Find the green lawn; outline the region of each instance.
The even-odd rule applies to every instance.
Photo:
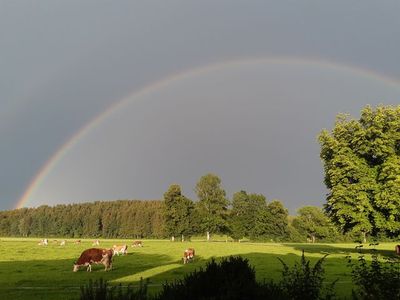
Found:
[[[103,265],[94,265],[92,274],[83,269],[76,273],[72,272],[73,263],[84,249],[92,247],[92,240],[82,240],[82,244],[74,244],[72,240],[67,240],[66,246],[61,246],[49,239],[49,246],[38,246],[38,239],[6,238],[0,238],[0,299],[77,299],[79,295],[79,287],[90,280],[102,277],[112,283],[126,285],[130,283],[137,284],[141,277],[150,279],[150,291],[156,291],[166,281],[171,281],[203,265],[212,257],[220,257],[232,255],[240,255],[249,259],[250,263],[255,267],[258,280],[278,279],[282,268],[277,256],[289,264],[300,258],[303,248],[307,257],[314,261],[328,253],[325,265],[327,283],[338,279],[336,286],[339,295],[343,297],[351,295],[351,280],[347,266],[345,256],[350,253],[356,259],[355,244],[309,244],[247,243],[193,241],[184,243],[161,240],[144,240],[144,248],[136,248],[128,247],[128,256],[115,256],[114,261],[114,270],[105,273]],[[196,251],[196,260],[192,263],[183,266],[181,259],[183,251],[188,247],[193,247]],[[123,240],[100,240],[100,247],[108,248],[115,244],[127,244],[131,246],[133,240]],[[376,247],[384,255],[393,255],[395,243],[385,243]]]

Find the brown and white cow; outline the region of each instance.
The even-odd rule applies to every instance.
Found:
[[[113,245],[113,249],[112,247],[113,253],[114,255],[118,255],[118,257],[120,253],[121,254],[126,255],[127,254],[127,250],[128,246],[125,244],[126,245],[116,246],[118,245]]]
[[[397,255],[400,255],[400,245],[396,245],[395,247],[395,251]]]
[[[185,264],[194,259],[195,253],[195,252],[194,248],[189,248],[185,250],[183,256],[183,260],[184,264]]]
[[[143,245],[142,241],[136,240],[135,240],[132,245],[132,247],[143,247]]]
[[[91,273],[91,266],[93,263],[98,264],[103,264],[105,267],[105,271],[113,269],[112,268],[112,259],[113,253],[112,249],[108,249],[90,248],[91,249],[84,250],[78,259],[74,264],[73,271],[77,272],[81,266],[87,266],[87,271]]]

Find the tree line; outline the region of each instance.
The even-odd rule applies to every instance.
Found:
[[[163,201],[137,201],[122,200],[118,201],[101,201],[90,203],[74,204],[50,206],[44,205],[37,208],[25,208],[0,212],[0,236],[21,236],[25,237],[34,236],[38,237],[51,236],[74,237],[132,238],[141,237],[162,237],[164,233]]]
[[[200,178],[195,188],[198,199],[195,203],[183,194],[180,185],[176,184],[171,185],[164,195],[164,202],[165,232],[173,241],[177,238],[182,240],[193,235],[205,234],[205,239],[210,240],[212,234],[225,234],[234,240],[239,241],[244,239],[266,241],[291,241],[295,242],[336,241],[353,238],[349,235],[345,236],[341,235],[320,207],[308,206],[300,208],[296,216],[289,216],[288,210],[280,200],[267,201],[265,195],[241,191],[234,193],[231,200],[227,199],[225,191],[222,187],[221,180],[216,174],[206,174]]]
[[[172,184],[165,193],[163,200],[145,201],[134,200],[100,201],[88,203],[49,206],[45,205],[35,208],[24,208],[7,211],[0,211],[0,236],[45,237],[64,237],[79,238],[83,237],[94,238],[168,238],[181,241],[188,239],[195,235],[202,235],[209,240],[216,234],[222,234],[228,236],[237,241],[244,239],[266,241],[292,241],[305,242],[308,238],[309,242],[320,241],[333,241],[341,238],[338,232],[320,208],[309,206],[299,209],[297,216],[289,216],[287,208],[279,200],[267,201],[265,195],[240,191],[234,194],[231,200],[227,198],[220,179],[216,174],[206,174],[200,178],[195,188],[198,200],[194,201],[183,195],[180,185]]]

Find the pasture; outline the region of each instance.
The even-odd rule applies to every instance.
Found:
[[[204,265],[206,261],[213,257],[217,258],[231,255],[240,255],[249,259],[251,265],[255,267],[258,280],[279,279],[282,267],[277,257],[281,258],[290,265],[300,258],[303,248],[307,258],[315,261],[325,254],[329,254],[325,261],[324,265],[327,283],[337,279],[336,289],[341,297],[350,296],[352,284],[351,283],[350,270],[347,266],[345,256],[351,254],[353,258],[357,258],[356,244],[322,244],[258,243],[239,243],[216,241],[208,243],[204,241],[180,242],[172,242],[164,240],[143,240],[143,248],[131,246],[133,240],[107,240],[101,239],[98,247],[105,248],[110,248],[115,244],[128,244],[128,256],[114,256],[113,271],[104,272],[104,265],[94,265],[92,274],[87,272],[84,267],[77,273],[72,272],[74,262],[79,256],[83,250],[92,247],[93,240],[82,240],[80,244],[75,244],[73,240],[66,240],[66,246],[61,246],[50,238],[47,246],[38,245],[39,239],[7,238],[0,238],[0,295],[2,299],[79,299],[79,288],[91,279],[103,278],[113,284],[137,284],[141,277],[150,279],[150,291],[156,292],[165,281],[172,281]],[[192,246],[196,251],[196,257],[194,262],[184,265],[182,261],[183,250]],[[384,255],[393,255],[395,243],[383,243],[376,248]]]

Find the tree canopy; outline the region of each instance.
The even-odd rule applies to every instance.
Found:
[[[244,237],[248,237],[253,235],[253,231],[255,226],[256,219],[258,215],[260,210],[266,205],[266,199],[264,195],[258,194],[249,194],[245,191],[241,191],[233,194],[232,203],[232,208],[230,212],[230,222],[229,227],[231,236],[235,239],[240,239]]]
[[[165,211],[165,227],[166,233],[172,237],[173,240],[175,236],[182,235],[182,241],[185,235],[191,235],[193,231],[192,226],[192,219],[194,208],[193,202],[182,194],[180,185],[174,184],[169,187],[168,191],[164,193]]]
[[[207,240],[210,240],[210,233],[221,233],[227,230],[227,216],[228,202],[225,191],[221,185],[221,179],[217,176],[213,174],[209,174],[202,176],[196,185],[195,190],[199,200],[198,205],[198,210],[202,223],[203,230],[207,232]]]
[[[324,130],[319,134],[319,140],[321,147],[321,158],[324,164],[325,176],[325,183],[329,191],[325,208],[331,220],[345,232],[352,231],[375,234],[381,232],[389,234],[400,234],[400,106],[379,106],[375,108],[368,106],[361,110],[361,117],[357,120],[345,114],[339,114],[332,131]]]
[[[311,206],[306,206],[298,209],[298,216],[293,219],[292,225],[297,229],[299,233],[305,235],[309,237],[313,243],[318,239],[323,239],[328,237],[332,237],[335,233],[334,229],[328,218],[319,207]]]

